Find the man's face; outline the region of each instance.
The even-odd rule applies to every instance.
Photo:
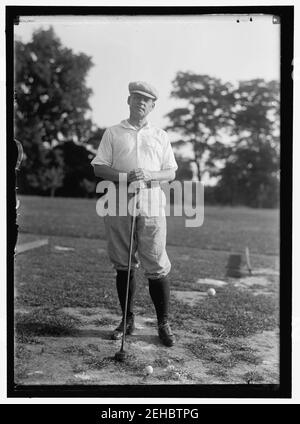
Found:
[[[129,106],[130,110],[130,114],[137,118],[142,119],[146,117],[153,109],[155,105],[155,104],[154,100],[141,94],[137,93],[132,93],[128,98],[127,102]]]

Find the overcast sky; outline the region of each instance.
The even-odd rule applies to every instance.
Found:
[[[92,88],[94,93],[90,101],[92,109],[92,117],[95,123],[102,127],[110,126],[128,117],[127,97],[128,93],[128,82],[136,80],[145,80],[154,85],[161,95],[155,109],[151,115],[151,121],[155,124],[163,127],[168,123],[164,116],[178,104],[176,100],[170,99],[171,83],[178,71],[191,71],[201,74],[207,74],[233,83],[239,80],[256,78],[279,79],[279,47],[280,25],[272,24],[272,15],[254,16],[251,23],[249,17],[241,18],[238,24],[236,15],[215,17],[211,16],[125,17],[41,17],[27,18],[15,27],[15,36],[25,42],[30,40],[33,30],[41,27],[46,28],[51,24],[64,45],[78,52],[83,52],[92,57],[94,65],[87,78],[87,85]]]

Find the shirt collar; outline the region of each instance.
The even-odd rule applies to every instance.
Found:
[[[135,127],[130,124],[128,120],[122,120],[120,124],[123,127],[129,129],[138,130]],[[145,125],[139,129],[143,129],[150,128],[151,124],[147,121]]]

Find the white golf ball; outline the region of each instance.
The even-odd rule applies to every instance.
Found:
[[[145,368],[145,372],[148,376],[149,375],[153,373],[153,367],[149,365],[150,366],[146,366]]]
[[[211,288],[207,290],[207,294],[210,296],[215,296],[216,294],[216,292],[214,288]]]

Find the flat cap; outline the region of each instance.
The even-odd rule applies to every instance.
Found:
[[[158,92],[157,91],[154,87],[147,83],[142,81],[137,81],[135,82],[130,82],[129,85],[129,90],[130,94],[133,93],[138,93],[150,98],[157,100],[158,96]]]

